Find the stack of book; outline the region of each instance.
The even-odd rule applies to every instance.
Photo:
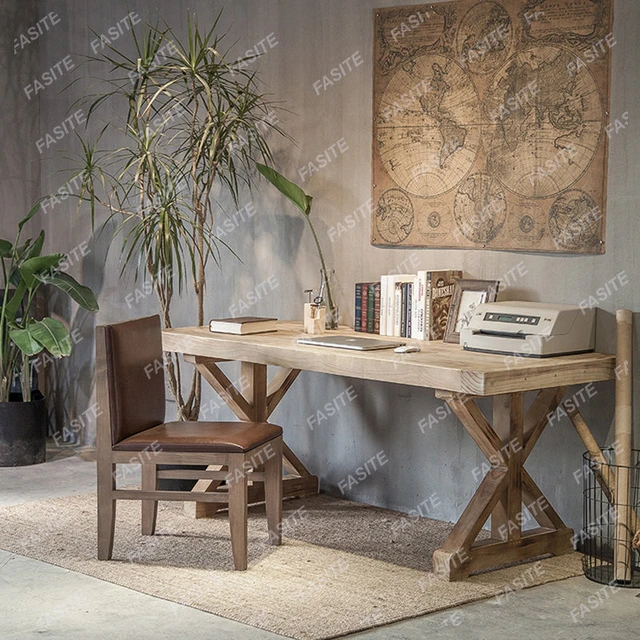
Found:
[[[381,308],[381,282],[371,282],[369,283],[356,283],[355,288],[355,320],[354,327],[355,331],[371,333],[380,333]]]
[[[425,340],[439,340],[443,338],[455,283],[463,274],[461,270],[442,270],[438,271],[420,271],[416,274],[382,275],[380,283],[357,283],[355,289],[355,330],[395,337],[402,337]]]

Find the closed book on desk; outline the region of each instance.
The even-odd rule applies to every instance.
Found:
[[[402,288],[401,311],[401,328],[400,337],[411,337],[411,319],[412,311],[411,307],[412,303],[412,296],[413,284],[410,282],[403,282],[401,286]]]
[[[361,283],[362,291],[361,328],[361,332],[367,332],[368,308],[368,302],[369,298],[368,295],[368,283]]]
[[[379,329],[378,333],[381,335],[387,335],[387,298],[388,282],[389,276],[385,275],[382,275],[380,285],[380,302],[379,325]]]
[[[412,319],[411,338],[422,340],[426,340],[425,320],[426,322],[426,298],[427,276],[427,271],[418,271],[413,284],[412,311]]]
[[[400,274],[398,275],[389,275],[387,294],[387,309],[386,307],[387,318],[386,327],[388,336],[399,337],[401,336],[402,283],[409,282],[413,282],[415,274]]]
[[[426,293],[427,298],[425,308],[426,314],[425,325],[426,339],[431,340],[443,340],[448,314],[452,299],[456,280],[463,278],[463,272],[460,270],[442,270],[440,271],[428,271]]]
[[[374,333],[375,309],[375,295],[376,283],[368,283],[367,291],[368,293],[367,321],[366,331],[369,333]]]
[[[237,318],[216,319],[212,319],[209,324],[209,328],[211,332],[242,335],[270,332],[276,331],[277,318],[253,317],[235,317]]]
[[[373,333],[380,334],[381,312],[381,283],[379,282],[374,284],[374,316]]]
[[[355,283],[355,302],[354,325],[354,330],[359,332],[362,331],[362,283]]]

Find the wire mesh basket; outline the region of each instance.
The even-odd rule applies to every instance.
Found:
[[[583,475],[584,479],[583,504],[583,528],[578,538],[577,549],[583,552],[583,567],[586,578],[599,583],[640,589],[640,450],[632,451],[631,467],[615,464],[615,449],[605,449],[603,453],[603,459],[595,460],[588,452],[583,455]],[[627,495],[628,499],[621,502],[621,497]]]

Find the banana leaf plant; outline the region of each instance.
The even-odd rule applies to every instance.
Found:
[[[302,211],[311,231],[320,259],[322,280],[320,292],[320,296],[327,307],[327,326],[331,329],[337,329],[339,320],[337,311],[330,288],[330,273],[327,269],[321,246],[311,220],[311,210],[313,198],[307,194],[297,185],[272,168],[256,162],[257,168],[261,175],[267,179],[270,183],[292,202],[296,207]]]
[[[66,256],[59,253],[42,255],[45,236],[44,230],[36,237],[21,241],[24,226],[40,210],[39,201],[24,219],[19,222],[17,234],[13,242],[0,238],[0,263],[2,276],[0,306],[0,402],[10,402],[11,387],[15,379],[19,377],[23,402],[31,402],[32,378],[31,359],[44,351],[55,358],[71,355],[72,342],[69,332],[61,321],[50,317],[36,319],[33,314],[34,302],[39,291],[45,285],[50,285],[64,292],[86,310],[94,312],[98,311],[98,304],[92,290],[78,283],[73,277],[57,268]]]

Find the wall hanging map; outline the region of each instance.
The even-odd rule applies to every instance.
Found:
[[[608,137],[611,133],[609,108],[610,60],[616,43],[613,34],[613,0],[457,0],[453,2],[380,9],[375,10],[374,51],[373,196],[372,245],[501,249],[545,252],[604,253]]]

